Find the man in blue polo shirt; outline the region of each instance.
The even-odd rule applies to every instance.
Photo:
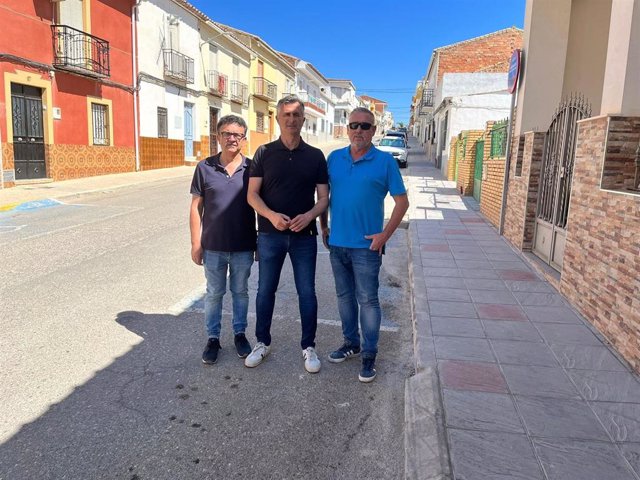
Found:
[[[244,358],[250,353],[251,347],[245,336],[249,301],[248,292],[248,280],[253,262],[256,243],[255,213],[246,200],[249,177],[250,160],[241,153],[248,126],[240,116],[228,115],[218,120],[217,129],[221,152],[202,161],[196,167],[191,186],[192,201],[190,211],[191,253],[192,260],[198,265],[203,265],[207,282],[205,301],[205,323],[209,340],[202,355],[203,364],[215,364],[219,353],[223,297],[226,292],[227,271],[232,297],[232,319],[235,347],[239,357]]]
[[[366,383],[373,381],[376,375],[375,364],[381,319],[381,311],[378,298],[379,274],[385,244],[399,225],[409,205],[405,187],[396,161],[392,156],[373,147],[371,142],[375,132],[375,117],[368,109],[359,107],[350,114],[348,126],[349,146],[332,152],[328,158],[330,197],[329,209],[331,229],[327,224],[327,215],[322,215],[320,221],[324,243],[329,249],[343,331],[344,344],[329,355],[329,362],[338,363],[361,354],[362,362],[359,380]],[[395,204],[388,223],[384,227],[384,199],[388,192],[393,197]],[[362,343],[359,330],[358,318],[362,335]]]

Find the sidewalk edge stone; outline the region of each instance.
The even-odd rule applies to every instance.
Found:
[[[430,320],[423,269],[421,264],[420,247],[417,231],[416,220],[411,220],[409,227],[409,282],[411,289],[411,305],[415,367],[416,374],[406,380],[405,387],[405,480],[451,480],[448,450],[443,421],[443,407],[439,391],[438,378],[430,325]]]

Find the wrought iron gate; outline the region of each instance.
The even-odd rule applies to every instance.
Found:
[[[545,137],[540,183],[538,195],[536,224],[533,248],[533,252],[554,268],[560,271],[562,266],[566,235],[575,152],[577,129],[577,121],[589,117],[591,113],[591,108],[582,95],[573,95],[561,103],[556,112]]]
[[[12,114],[13,140],[14,148],[15,180],[46,178],[42,98],[42,92],[40,88],[20,84],[12,83],[11,88]]]

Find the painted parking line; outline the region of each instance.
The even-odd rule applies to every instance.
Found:
[[[196,289],[168,309],[168,313],[177,316],[184,313],[204,313],[204,296],[206,292],[206,286],[203,286]],[[385,318],[383,314],[380,330],[388,332],[398,332],[399,326],[394,322]],[[341,321],[338,320],[318,318],[317,323],[332,326],[341,327]],[[289,316],[274,314],[273,319],[279,320],[292,318]],[[255,319],[255,313],[249,311],[248,316]],[[223,315],[232,315],[232,312],[223,310]],[[300,319],[296,318],[296,322],[300,323]]]

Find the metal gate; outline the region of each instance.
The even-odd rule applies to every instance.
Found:
[[[577,131],[577,121],[589,117],[592,109],[583,96],[577,95],[569,98],[561,103],[545,136],[540,183],[538,196],[536,224],[533,248],[533,252],[558,271],[562,269],[563,256],[565,244],[575,152]]]
[[[42,89],[21,84],[11,83],[12,116],[15,174],[15,180],[46,178],[42,99]]]
[[[218,153],[217,125],[218,121],[218,110],[210,106],[209,115],[209,134],[210,148],[209,155],[212,156]]]
[[[482,183],[483,163],[484,151],[484,147],[485,141],[483,139],[476,142],[476,152],[474,170],[473,196],[476,200],[476,201],[480,202],[481,191]]]

